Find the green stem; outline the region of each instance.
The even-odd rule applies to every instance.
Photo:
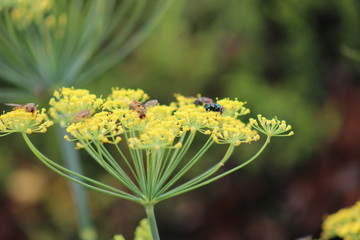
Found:
[[[222,159],[215,165],[196,177],[177,187],[160,196],[161,201],[165,195],[167,199],[170,196],[175,196],[185,192],[190,191],[189,189],[192,189],[193,186],[204,181],[212,175],[222,167],[224,163],[228,160],[234,150],[235,146],[234,145],[230,145],[227,151]]]
[[[51,170],[60,175],[71,181],[73,181],[83,186],[99,192],[126,199],[132,201],[140,203],[141,199],[125,192],[114,188],[92,179],[79,174],[74,172],[59,165],[54,162],[46,157],[40,152],[37,149],[32,143],[28,137],[26,133],[21,133],[24,139],[28,146],[37,158],[47,167]],[[78,178],[81,179],[83,180],[78,180]]]
[[[213,142],[211,137],[210,137],[203,147],[200,150],[182,169],[162,188],[158,193],[159,195],[163,193],[172,186],[195,164],[211,146],[214,142]],[[158,186],[161,187],[163,186]]]
[[[154,240],[160,240],[159,234],[158,230],[155,216],[154,211],[154,204],[146,204],[144,205],[147,216],[147,217],[150,227],[152,238]]]
[[[85,188],[82,186],[71,181],[70,184],[72,191],[76,207],[76,210],[78,218],[80,230],[80,236],[84,240],[95,240],[97,235],[95,230],[92,225],[90,220],[88,203]],[[80,161],[79,153],[75,151],[73,142],[68,142],[62,137],[66,134],[65,129],[58,125],[57,126],[57,133],[59,140],[60,146],[63,153],[63,157],[65,165],[71,170],[79,174],[82,174],[82,167]],[[88,233],[92,232],[92,234]]]
[[[190,181],[166,193],[165,193],[158,198],[156,199],[159,201],[165,200],[165,199],[179,195],[195,189],[208,184],[223,177],[244,167],[249,164],[253,161],[263,152],[266,147],[270,142],[270,136],[267,136],[267,138],[265,142],[261,148],[254,156],[238,166],[231,169],[225,172],[207,180],[205,180],[205,179],[213,174],[216,170],[208,170],[204,175],[206,175],[201,177],[197,177]],[[225,161],[221,160],[223,161],[220,161],[220,165]],[[228,158],[223,158],[225,159],[229,158],[227,157]]]

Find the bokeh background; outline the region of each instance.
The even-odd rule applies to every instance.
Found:
[[[175,1],[147,40],[123,61],[89,84],[81,86],[98,95],[107,95],[113,86],[128,88],[142,88],[152,97],[166,104],[174,100],[174,92],[193,97],[198,93],[213,98],[236,97],[245,102],[252,111],[249,117],[254,117],[258,112],[268,117],[278,116],[293,126],[296,135],[283,139],[274,139],[269,148],[251,165],[223,179],[194,191],[163,202],[156,207],[159,229],[162,239],[181,240],[205,239],[214,240],[280,240],[295,239],[306,235],[319,236],[323,219],[328,214],[355,203],[360,197],[360,72],[360,2],[353,0],[302,1],[290,0],[199,0],[183,1]],[[20,136],[15,135],[0,139],[0,239],[16,240],[77,239],[75,210],[67,181],[44,167],[29,151]],[[145,215],[142,207],[127,201],[89,191],[92,219],[101,239],[110,239],[115,233],[121,233],[131,240],[136,226]],[[56,141],[51,130],[47,136],[31,136],[41,149],[55,159],[59,152],[56,148]],[[260,147],[258,143],[239,147],[225,168],[229,168],[245,159]],[[83,154],[83,163],[87,174],[108,181],[113,181],[103,172],[99,172],[97,166]],[[203,161],[214,161],[223,154],[223,149],[213,148]]]

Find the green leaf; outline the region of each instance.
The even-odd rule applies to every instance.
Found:
[[[23,101],[27,101],[30,99],[34,98],[33,93],[24,90],[24,91],[16,89],[6,89],[2,88],[4,89],[0,89],[0,102],[5,102],[22,103],[26,103]]]

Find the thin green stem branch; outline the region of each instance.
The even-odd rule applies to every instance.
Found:
[[[205,144],[203,146],[191,160],[177,173],[176,173],[174,177],[170,179],[170,180],[158,193],[159,195],[163,193],[172,186],[195,164],[204,154],[212,145],[214,142],[212,139],[212,137],[209,137],[209,138]]]
[[[119,176],[123,178],[126,183],[131,187],[131,189],[139,195],[141,196],[142,194],[136,185],[122,168],[113,157],[102,143],[100,143],[100,150],[102,154],[103,155],[104,155],[107,161],[114,169],[119,175]]]
[[[166,169],[162,175],[157,187],[157,191],[159,191],[159,190],[169,178],[179,164],[181,160],[185,154],[188,150],[190,146],[193,141],[196,134],[196,132],[191,132],[187,138],[186,137],[186,133],[183,134],[180,138],[179,143],[183,144],[185,139],[185,143],[183,147],[174,151],[171,158],[168,163]],[[158,192],[159,195],[162,192]]]
[[[270,142],[270,136],[266,136],[268,137],[263,145],[255,155],[243,163],[236,167],[223,173],[216,176],[210,179],[207,180],[205,179],[209,177],[219,169],[223,164],[230,156],[232,154],[232,150],[229,155],[230,146],[227,153],[221,161],[216,165],[201,175],[189,181],[174,189],[173,189],[157,198],[158,201],[160,201],[182,194],[200,187],[210,183],[225,176],[242,168],[247,165],[253,161],[263,152],[266,147]]]
[[[103,157],[103,153],[100,146],[97,146],[97,150],[96,150],[92,147],[90,143],[86,143],[88,144],[84,145],[86,150],[93,158],[101,166],[108,172],[125,186],[133,192],[139,196],[143,196],[143,195],[136,185],[135,185],[122,169],[121,168],[119,172],[110,165]],[[96,144],[99,145],[99,143]]]
[[[24,132],[22,135],[25,141],[29,147],[36,157],[46,166],[53,171],[66,178],[81,185],[96,191],[118,197],[122,198],[136,202],[141,202],[142,199],[129,194],[120,190],[116,189],[109,186],[83,176],[65,168],[60,167],[60,166],[47,158],[40,152],[37,149],[32,143],[28,137]],[[89,182],[93,183],[103,187],[104,188],[97,187],[79,180],[78,178],[81,178]],[[72,177],[64,173],[65,172],[69,174],[78,177],[76,178]],[[109,188],[111,190],[105,190]]]
[[[139,183],[139,177],[136,173],[134,169],[129,161],[121,149],[118,144],[115,144],[115,147],[117,151],[121,157],[125,162],[127,166],[131,172],[137,183],[138,181]],[[115,141],[115,139],[113,136],[113,141]]]
[[[200,184],[193,186],[190,190],[197,188],[210,183],[223,177],[244,167],[249,164],[253,161],[263,152],[266,147],[270,142],[270,137],[268,136],[265,142],[261,148],[254,156],[238,166],[231,169],[208,180],[203,182]]]

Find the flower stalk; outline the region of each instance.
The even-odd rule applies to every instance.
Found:
[[[88,209],[89,209],[87,198],[86,189],[82,186],[78,184],[71,180],[70,184],[75,200],[75,208],[78,212],[77,217],[81,219],[78,220],[79,226],[81,239],[88,240],[93,240],[97,239],[97,234],[91,223]],[[62,150],[65,168],[66,167],[77,173],[82,175],[83,171],[82,166],[80,162],[80,157],[78,152],[74,150],[75,145],[71,142],[66,141],[63,137],[66,133],[64,128],[57,124],[56,126],[57,130],[58,141],[60,142],[60,147]],[[75,179],[80,180],[80,178],[74,176]]]
[[[147,204],[143,207],[145,207],[145,209],[147,217],[150,227],[151,235],[153,240],[160,240],[160,238],[159,234],[156,220],[154,210],[154,205],[152,204]]]
[[[0,116],[0,133],[5,135],[14,132],[20,132],[31,150],[47,167],[64,177],[81,185],[97,191],[136,202],[144,206],[148,219],[153,239],[159,239],[159,235],[154,214],[154,206],[160,202],[206,185],[242,168],[256,159],[268,145],[272,137],[293,135],[291,128],[285,121],[280,121],[275,118],[269,120],[259,115],[257,120],[251,118],[247,124],[238,118],[249,112],[241,101],[227,99],[219,100],[217,104],[222,104],[221,111],[210,111],[197,103],[196,98],[186,98],[177,94],[177,101],[167,105],[154,106],[147,108],[146,100],[150,97],[141,90],[121,89],[114,88],[109,96],[105,99],[99,98],[83,89],[63,88],[55,92],[50,102],[51,107],[49,112],[53,120],[67,127],[65,138],[69,141],[75,141],[77,148],[85,150],[99,166],[124,186],[126,190],[118,189],[85,176],[80,169],[76,171],[62,166],[43,155],[31,142],[27,134],[34,132],[44,132],[52,123],[46,117],[44,109],[41,114],[24,112],[27,117],[21,117],[19,121],[12,112]],[[245,143],[251,143],[260,139],[258,132],[264,133],[266,137],[264,144],[253,157],[227,171],[220,172],[222,167],[230,159],[237,147]],[[207,164],[207,168],[201,173],[188,180],[178,183],[199,161],[204,160],[205,153],[216,144],[227,144],[228,148],[223,157],[214,164]],[[207,137],[202,146],[192,157],[188,151],[200,133]],[[131,104],[140,101],[137,108],[133,109]],[[89,114],[80,115],[84,110]],[[38,121],[34,120],[40,117]]]

